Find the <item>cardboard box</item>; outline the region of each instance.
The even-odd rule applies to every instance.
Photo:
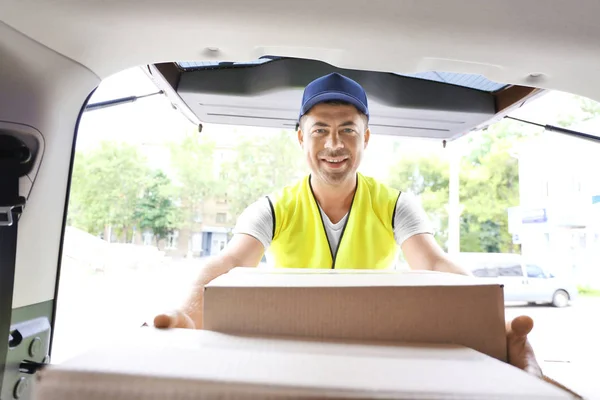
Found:
[[[358,399],[528,399],[570,399],[574,397],[561,389],[511,366],[464,347],[452,345],[417,345],[320,342],[316,341],[235,336],[206,331],[182,330],[159,330],[152,328],[140,328],[132,332],[125,332],[120,343],[107,345],[60,365],[52,365],[41,372],[33,388],[33,400],[56,400],[205,399]]]
[[[366,272],[335,270],[262,270],[254,268],[237,268],[213,281],[205,288],[203,324],[204,329],[220,332],[237,334],[287,336],[364,341],[389,341],[413,343],[459,344],[471,348],[502,361],[507,360],[503,289],[499,284],[486,283],[481,279],[453,274],[426,272],[370,271]]]

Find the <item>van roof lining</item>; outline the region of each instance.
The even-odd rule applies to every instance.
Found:
[[[498,84],[474,75],[438,73],[432,75],[427,73],[407,75],[376,71],[368,71],[338,68],[322,61],[293,58],[270,57],[259,62],[242,63],[216,62],[155,64],[151,70],[161,74],[160,85],[169,84],[171,90],[166,90],[173,103],[181,108],[187,108],[200,122],[209,123],[256,126],[286,129],[292,129],[296,126],[303,88],[313,79],[331,72],[339,72],[359,82],[366,90],[369,98],[370,122],[373,133],[390,135],[443,140],[452,140],[469,132],[486,126],[497,118],[499,113],[508,111],[511,107],[532,94],[536,89]],[[487,91],[456,84],[461,82],[482,85],[494,91]]]

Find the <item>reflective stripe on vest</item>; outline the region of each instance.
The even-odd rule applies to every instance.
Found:
[[[319,209],[310,184],[310,175],[296,184],[285,188],[269,198],[273,206],[274,220],[274,235],[270,248],[276,267],[289,268],[388,269],[395,264],[398,248],[393,233],[393,217],[400,192],[361,174],[357,174],[357,187],[348,216],[339,243],[335,259],[333,256]]]

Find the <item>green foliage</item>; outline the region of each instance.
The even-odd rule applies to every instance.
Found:
[[[560,126],[567,127],[589,120],[596,117],[600,116],[600,103],[597,102],[588,98],[575,95],[571,95],[572,97],[573,103],[577,104],[576,111],[570,110],[567,112],[558,116],[557,119],[556,124]]]
[[[72,181],[70,216],[70,222],[75,226],[97,235],[103,232],[105,227],[109,225],[120,235],[126,236],[135,225],[135,212],[140,197],[143,191],[147,175],[146,160],[139,153],[136,147],[131,145],[112,142],[103,142],[98,148],[86,153],[76,153]]]
[[[460,189],[460,200],[464,208],[461,218],[461,251],[468,252],[514,252],[512,238],[508,231],[508,221],[507,208],[519,205],[519,189],[518,160],[513,153],[514,144],[523,136],[511,132],[504,127],[500,126],[484,132],[482,136],[488,151],[483,153],[481,146],[476,146],[463,161],[461,166]]]
[[[583,296],[596,297],[600,297],[600,289],[595,289],[588,286],[578,286],[578,293]]]
[[[243,139],[238,143],[235,150],[237,154],[234,161],[227,163],[223,166],[223,178],[229,188],[233,188],[228,193],[228,199],[230,207],[230,213],[235,220],[248,205],[256,201],[261,197],[292,183],[305,168],[302,154],[295,136],[287,131],[283,131],[274,136],[268,135]]]
[[[518,124],[503,122],[487,130],[469,138],[467,144],[467,153],[462,159],[460,177],[460,202],[463,208],[460,224],[461,252],[512,252],[516,250],[513,246],[511,236],[508,232],[508,221],[507,208],[519,205],[518,160],[513,153],[515,143],[533,133],[520,130]],[[398,163],[392,167],[389,184],[401,190],[411,192],[420,197],[423,207],[436,228],[436,238],[441,246],[445,248],[448,235],[449,165],[447,161],[440,156],[400,156]]]
[[[409,192],[420,197],[424,209],[436,228],[436,239],[441,246],[445,248],[448,237],[448,217],[447,206],[449,199],[449,167],[447,161],[434,157],[420,157],[409,156],[405,157],[400,157],[400,161],[392,167],[388,184],[393,187],[403,191]]]
[[[135,217],[142,229],[148,229],[152,231],[155,236],[157,246],[160,240],[165,238],[177,228],[180,222],[180,213],[175,203],[175,189],[171,183],[170,179],[161,171],[154,171],[151,176],[142,197],[138,203]]]
[[[223,196],[225,187],[222,181],[216,179],[214,154],[215,144],[208,136],[200,134],[197,129],[186,135],[182,141],[171,145],[171,162],[176,171],[179,195],[181,201],[184,226],[189,227],[193,224],[196,217],[202,215],[204,202],[211,199]]]

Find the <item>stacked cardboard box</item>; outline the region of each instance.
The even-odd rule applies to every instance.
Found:
[[[142,329],[138,332],[124,333],[123,340],[43,371],[34,391],[38,399],[164,399],[229,398],[252,399],[281,398],[515,399],[572,399],[574,394],[508,365],[502,287],[472,278],[455,275],[423,272],[400,273],[386,272],[281,270],[275,271],[239,268],[214,280],[205,290],[204,331]]]

